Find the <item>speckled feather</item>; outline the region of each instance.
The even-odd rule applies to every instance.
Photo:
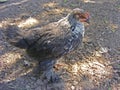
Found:
[[[39,60],[51,59],[55,59],[62,56],[63,55],[75,49],[81,42],[84,35],[84,27],[83,23],[80,22],[75,20],[73,17],[73,15],[68,14],[67,16],[57,22],[54,22],[49,24],[42,27],[39,27],[32,29],[24,31],[25,30],[21,30],[22,34],[21,32],[20,35],[16,35],[18,36],[13,38],[14,39],[18,39],[16,40],[11,40],[12,38],[9,38],[11,41],[17,41],[13,43],[15,44],[14,45],[18,47],[27,49],[27,53],[31,56],[34,57],[39,58]],[[12,31],[14,31],[17,29],[12,27],[12,29],[16,29]],[[20,30],[18,30],[19,31],[20,33]],[[10,32],[9,34],[11,34]],[[9,28],[10,30],[10,27]],[[18,37],[20,38],[17,38]]]

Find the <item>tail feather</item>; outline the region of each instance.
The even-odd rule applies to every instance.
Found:
[[[24,36],[22,34],[23,31],[21,30],[20,29],[17,25],[8,25],[6,28],[5,32],[6,40],[11,44],[17,47],[21,48],[26,49],[28,46],[27,42],[24,40]]]

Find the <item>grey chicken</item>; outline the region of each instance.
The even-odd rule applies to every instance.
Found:
[[[38,27],[33,29],[25,30],[21,30],[17,27],[13,25],[9,25],[6,31],[7,40],[12,44],[17,47],[24,49],[26,49],[26,51],[28,55],[33,57],[39,59],[39,69],[42,73],[44,70],[44,76],[50,81],[54,82],[57,78],[54,73],[53,68],[54,65],[57,59],[66,54],[76,49],[81,43],[84,36],[85,29],[84,26],[84,22],[89,22],[89,13],[88,13],[81,9],[77,8],[75,9],[73,9],[71,13],[70,13],[65,17],[56,22],[51,23],[42,27]]]

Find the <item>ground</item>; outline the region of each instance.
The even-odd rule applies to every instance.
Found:
[[[120,0],[9,0],[4,3],[0,3],[0,90],[120,90],[120,29],[119,31],[120,25]],[[55,66],[55,71],[59,74],[62,79],[59,83],[47,83],[38,76],[33,72],[36,67],[37,61],[30,57],[26,55],[25,51],[15,47],[10,44],[6,41],[3,29],[9,23],[18,25],[20,29],[32,28],[38,26],[42,26],[54,21],[56,21],[65,16],[74,8],[80,8],[84,9],[89,12],[91,16],[90,19],[90,25],[86,26],[86,30],[85,35],[82,46],[75,51],[59,59],[59,60]]]

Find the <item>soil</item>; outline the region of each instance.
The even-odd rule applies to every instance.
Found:
[[[0,4],[0,90],[120,90],[120,0],[7,0],[9,1]],[[4,34],[4,29],[7,24],[14,24],[18,25],[22,29],[27,29],[45,25],[54,21],[57,21],[68,14],[73,8],[81,8],[89,12],[91,17],[90,18],[90,25],[85,27],[86,29],[85,35],[82,46],[81,46],[75,51],[59,59],[55,66],[55,70],[57,74],[61,77],[61,81],[54,83],[48,83],[47,81],[43,80],[41,76],[37,75],[32,71],[36,70],[37,61],[27,55],[24,50],[15,47],[8,43]],[[24,23],[29,19],[33,19],[33,22],[28,24]]]

